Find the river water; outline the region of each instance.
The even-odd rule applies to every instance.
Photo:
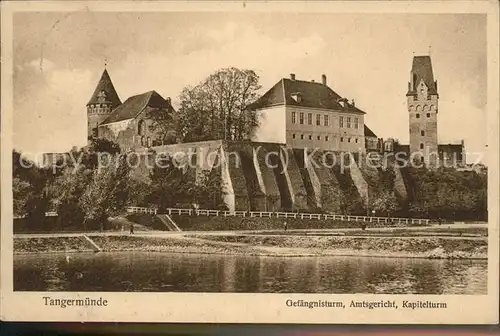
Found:
[[[341,293],[430,294],[487,294],[487,261],[455,261],[412,259],[355,257],[259,257],[132,252],[117,253],[93,253],[22,255],[14,255],[14,291],[95,291],[170,292],[236,292]]]

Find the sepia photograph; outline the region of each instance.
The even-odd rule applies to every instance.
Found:
[[[400,310],[444,313],[449,306],[447,295],[458,297],[463,306],[469,296],[485,296],[498,292],[487,281],[498,274],[491,256],[491,235],[498,235],[498,221],[488,206],[491,172],[498,174],[498,153],[492,153],[490,129],[497,133],[496,119],[489,118],[488,63],[488,15],[483,12],[430,13],[420,12],[251,11],[251,4],[239,3],[240,10],[198,10],[181,6],[175,10],[94,10],[90,9],[19,11],[12,14],[11,94],[12,108],[8,115],[11,147],[2,145],[2,171],[8,163],[9,189],[1,190],[13,219],[1,225],[11,227],[12,294],[39,293],[40,307],[106,307],[111,302],[105,293],[172,293],[281,294],[282,309],[382,309],[388,314]],[[305,294],[322,294],[322,298],[308,299]]]

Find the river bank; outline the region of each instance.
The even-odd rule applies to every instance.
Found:
[[[343,236],[293,236],[242,234],[199,234],[163,235],[159,236],[137,235],[100,235],[90,236],[91,240],[97,245],[102,252],[123,252],[127,251],[212,254],[228,254],[254,256],[278,256],[289,257],[312,256],[355,256],[440,259],[487,259],[487,238],[439,237],[411,237]],[[88,252],[97,250],[85,237],[81,236],[27,237],[14,237],[14,253],[19,254]]]

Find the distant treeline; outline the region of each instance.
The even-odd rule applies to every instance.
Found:
[[[224,191],[220,171],[212,171],[196,181],[194,171],[186,173],[172,165],[164,164],[160,167],[155,167],[146,179],[138,179],[127,163],[127,155],[120,152],[119,146],[107,140],[90,138],[90,145],[73,153],[74,157],[81,157],[81,164],[75,168],[70,161],[65,168],[59,168],[55,171],[50,168],[39,167],[23,158],[19,152],[13,151],[13,181],[14,215],[26,217],[22,220],[28,230],[41,231],[72,229],[83,230],[105,230],[109,217],[125,214],[126,206],[156,207],[160,210],[170,207],[190,207],[196,204],[201,208],[216,209],[225,209],[222,200]],[[487,175],[470,171],[466,172],[449,169],[430,170],[425,168],[407,168],[403,173],[409,194],[408,200],[398,200],[392,191],[394,184],[394,175],[392,171],[379,172],[379,186],[371,198],[369,206],[376,211],[376,216],[390,216],[444,219],[449,220],[487,220]],[[341,202],[345,213],[362,215],[367,212],[364,204],[352,196],[354,193],[342,193]],[[111,154],[115,164],[109,164],[105,168],[97,169],[97,154],[104,152]],[[47,211],[56,211],[59,215],[57,219],[44,216]]]
[[[150,173],[148,180],[138,179],[132,172],[131,165],[127,164],[127,154],[120,153],[120,148],[107,140],[92,138],[87,148],[75,150],[74,157],[82,157],[81,162],[76,168],[70,160],[64,168],[58,168],[54,171],[51,167],[41,167],[23,158],[20,152],[13,151],[13,191],[15,216],[24,216],[23,220],[18,220],[25,230],[39,231],[62,230],[104,230],[108,228],[108,218],[123,215],[127,206],[145,206],[156,207],[160,210],[170,207],[198,204],[202,207],[223,209],[222,196],[223,187],[220,180],[220,175],[215,172],[205,174],[202,178],[195,181],[194,174],[187,174],[177,167],[163,163],[162,167],[155,167]],[[98,169],[97,162],[98,153],[104,152],[112,154],[111,158],[114,162]],[[56,211],[59,217],[44,217],[47,211]],[[163,160],[171,160],[167,156]]]
[[[405,173],[407,180],[407,186],[410,192],[410,197],[407,209],[408,213],[413,216],[418,215],[427,218],[437,218],[457,220],[487,220],[487,174],[473,171],[459,171],[450,168],[448,169],[444,168],[437,170],[432,170],[421,168],[409,168]]]

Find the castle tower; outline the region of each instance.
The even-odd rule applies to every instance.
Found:
[[[120,100],[113,85],[107,70],[105,69],[90,100],[87,104],[87,112],[88,136],[97,136],[97,126],[109,116],[112,110],[121,104]]]
[[[439,96],[437,90],[437,81],[434,80],[433,71],[430,56],[414,56],[412,67],[410,74],[410,82],[408,83],[407,104],[409,115],[409,151],[412,159],[425,164],[429,167],[435,167],[438,162],[438,141],[437,124],[438,102]]]

